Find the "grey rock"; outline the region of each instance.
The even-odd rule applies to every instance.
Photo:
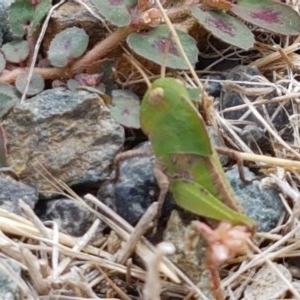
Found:
[[[124,140],[124,130],[110,115],[108,108],[104,105],[97,95],[86,91],[66,91],[58,89],[52,89],[43,92],[14,107],[3,122],[7,134],[8,148],[8,163],[25,183],[37,187],[43,197],[52,196],[55,192],[52,185],[41,173],[41,165],[55,178],[61,180],[70,186],[79,184],[94,183],[107,177],[110,172],[110,167],[116,154],[122,147]]]
[[[103,183],[100,187],[97,196],[98,198],[109,206],[117,211],[119,215],[120,215],[131,224],[135,224],[143,214],[148,207],[152,202],[157,201],[159,190],[153,174],[153,164],[155,159],[153,155],[141,155],[141,153],[149,147],[150,143],[146,143],[136,148],[137,152],[137,156],[128,158],[121,163],[119,172],[121,174],[115,183],[109,182]],[[162,211],[163,216],[168,214],[173,206],[169,196],[168,196]]]
[[[267,122],[278,131],[283,138],[289,141],[292,141],[292,133],[289,124],[289,115],[292,114],[292,105],[288,102],[280,107],[279,103],[271,103],[269,104],[265,104],[265,110],[261,106],[256,109]],[[239,81],[238,85],[242,87],[253,88],[263,88],[261,87],[269,88],[268,81],[258,70],[257,68],[246,66],[238,66],[231,70],[226,77],[226,80],[235,81]],[[224,112],[223,115],[225,119],[234,120],[239,120],[238,126],[242,128],[248,124],[257,124],[257,126],[262,127],[262,125],[248,108],[245,108],[237,110]],[[220,110],[221,112],[227,108],[229,108],[244,104],[244,102],[240,94],[229,86],[223,85],[220,100]],[[271,99],[276,95],[274,91],[270,93],[263,95],[264,99]],[[257,99],[258,95],[254,96],[248,96],[249,100],[253,102]],[[257,83],[261,83],[260,85],[250,84],[245,82]],[[241,119],[245,113],[249,114]],[[272,117],[276,111],[276,117]]]
[[[186,274],[188,274],[189,278],[194,282],[209,299],[213,299],[211,288],[211,279],[207,269],[205,249],[206,249],[206,242],[200,234],[198,239],[193,238],[193,243],[191,236],[192,230],[189,225],[196,218],[191,214],[186,214],[173,210],[167,223],[166,229],[164,231],[163,236],[163,240],[170,242],[175,246],[176,250],[174,254],[168,256],[170,260]]]
[[[33,209],[38,200],[37,190],[21,182],[15,180],[9,176],[2,174],[0,176],[0,206],[1,208],[17,214],[21,214],[19,207],[19,202],[20,198],[23,201]]]
[[[278,276],[277,272],[274,272],[274,267],[280,272],[281,276],[285,278],[285,280],[291,283],[292,281],[292,276],[290,270],[282,264],[273,263],[273,266],[265,265],[260,268],[253,277],[253,281],[248,285],[246,287],[244,293],[244,298],[248,300],[254,300],[277,299],[288,299],[287,294],[289,292],[289,288],[286,282],[282,280],[282,278]]]
[[[235,193],[245,211],[245,213],[251,217],[257,222],[259,231],[267,232],[274,228],[277,224],[283,211],[283,206],[280,198],[277,191],[272,188],[260,188],[259,182],[257,179],[250,184],[245,184],[240,178],[237,166],[226,172],[226,174]],[[247,168],[244,168],[245,176],[247,180],[255,179],[255,175]]]
[[[85,207],[81,204],[75,201],[69,199],[61,198],[63,199],[48,200],[44,201],[43,206],[46,206],[42,213],[38,213],[38,216],[44,221],[56,221],[59,225],[61,231],[73,236],[78,237],[83,236],[96,219],[96,216]],[[99,234],[105,226],[100,225],[99,228]]]
[[[3,258],[1,258],[0,261],[0,299],[3,300],[19,300],[24,299],[21,295],[21,291],[18,285],[18,279],[21,275],[21,267],[11,260]]]

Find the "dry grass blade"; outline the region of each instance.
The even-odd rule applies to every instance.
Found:
[[[26,84],[24,91],[21,98],[21,103],[25,100],[27,92],[28,92],[29,88],[30,81],[32,77],[34,69],[42,42],[48,26],[51,16],[55,9],[56,9],[64,3],[67,1],[65,0],[61,0],[60,2],[52,6],[52,7],[49,11],[41,29],[38,39],[35,45],[34,51],[31,62],[28,75],[27,77]]]
[[[130,238],[130,235],[133,231],[135,229],[124,220],[120,220],[120,216],[119,216],[114,212],[103,204],[97,199],[93,196],[88,194],[84,198],[93,202],[92,203],[98,206],[105,215],[100,215],[97,213],[98,216],[110,226],[113,230],[117,232],[119,236],[126,241]],[[162,262],[160,263],[159,267],[162,273],[163,273],[175,282],[180,283],[179,277],[199,295],[203,299],[207,299],[207,298],[194,283],[167,258],[163,258]],[[150,255],[154,253],[155,249],[146,239],[142,238],[140,242],[136,245],[136,252],[143,260]],[[119,225],[120,221],[122,223],[122,227]],[[106,217],[109,213],[110,217]],[[126,230],[122,229],[123,226]]]
[[[135,248],[138,242],[147,230],[148,231],[153,225],[153,221],[156,216],[157,216],[158,208],[158,203],[156,202],[149,207],[148,208],[136,226],[133,232],[130,237],[124,245],[115,256],[115,260],[117,263],[124,264],[131,255]]]
[[[130,225],[123,219],[113,211],[102,203],[96,198],[92,195],[89,194],[85,196],[85,199],[89,201],[99,209],[102,211],[102,214],[95,210],[90,207],[85,201],[75,194],[72,190],[62,183],[58,182],[54,179],[57,185],[65,189],[70,193],[73,198],[81,203],[101,219],[111,228],[123,239],[127,241],[134,230],[134,228]],[[205,300],[208,299],[195,284],[167,258],[164,258],[160,264],[160,270],[173,281],[178,283],[180,282],[179,277],[200,297]],[[143,259],[149,255],[153,254],[155,249],[145,238],[141,238],[141,241],[137,244],[136,249],[136,253]]]
[[[168,242],[162,242],[156,246],[156,250],[154,254],[147,258],[147,275],[145,284],[143,292],[144,298],[144,300],[160,300],[161,289],[160,282],[159,265],[164,255],[172,254],[176,251],[174,245]]]
[[[251,101],[244,95],[241,94],[242,97],[244,101],[248,106],[250,110],[257,119],[268,132],[281,144],[293,154],[294,154],[297,159],[299,159],[300,158],[300,154],[296,151],[286,142],[277,134],[265,120],[253,105]]]
[[[270,64],[275,61],[281,58],[282,56],[279,50],[275,52],[261,58],[255,61],[250,64],[251,66],[255,66],[259,68],[260,68],[266,65]],[[295,43],[283,49],[282,50],[287,54],[293,53],[300,49],[300,43]]]

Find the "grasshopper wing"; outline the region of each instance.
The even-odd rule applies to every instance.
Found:
[[[233,210],[227,206],[219,200],[203,187],[197,183],[193,181],[184,181],[181,179],[176,179],[171,181],[170,189],[172,193],[176,203],[181,207],[191,212],[205,217],[223,221],[226,220],[235,225],[245,225],[251,227],[255,227],[255,221],[249,217],[243,214],[237,212]]]

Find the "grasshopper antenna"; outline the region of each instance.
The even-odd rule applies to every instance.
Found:
[[[198,77],[194,68],[190,62],[184,50],[180,40],[176,31],[173,25],[163,7],[160,1],[161,0],[155,0],[155,2],[161,13],[164,19],[164,20],[170,31],[171,35],[175,42],[182,56],[186,62],[193,77],[198,87],[202,90],[204,90],[201,82]]]
[[[164,78],[166,74],[166,63],[167,57],[170,49],[171,41],[171,37],[173,36],[169,35],[169,38],[167,42],[165,43],[164,48],[162,60],[161,67],[161,78]]]

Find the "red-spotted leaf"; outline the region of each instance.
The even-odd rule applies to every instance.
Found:
[[[126,127],[139,129],[140,127],[139,117],[140,109],[139,99],[137,95],[130,91],[126,90],[112,90],[112,105],[110,109],[112,116],[122,125]]]
[[[92,2],[99,11],[104,18],[112,24],[119,27],[123,27],[129,25],[131,21],[131,17],[126,7],[126,4],[124,0],[92,0]]]
[[[193,15],[202,26],[203,26],[215,36],[219,38],[225,42],[243,49],[247,50],[253,47],[254,41],[254,37],[252,33],[247,26],[241,23],[233,17],[223,12],[219,11],[205,11],[201,10],[198,6],[193,6],[191,9]]]
[[[27,94],[28,96],[32,96],[37,94],[44,90],[45,84],[43,77],[38,73],[34,71],[30,80],[29,87]],[[26,83],[27,85],[28,72],[26,71],[24,71],[17,76],[15,83],[15,85],[17,89],[20,93],[23,93],[25,91]]]
[[[300,17],[298,12],[297,12],[287,5],[283,4],[270,0],[240,0],[237,4],[232,7],[231,11],[239,17],[251,23],[268,30],[279,34],[288,35],[298,35],[300,32]]]
[[[88,45],[89,40],[89,36],[87,34],[84,29],[76,27],[71,27],[65,29],[55,36],[51,42],[48,52],[48,58],[53,66],[58,67],[64,67],[66,66],[84,53]]]
[[[127,40],[128,45],[139,55],[156,63],[170,68],[177,69],[189,69],[179,50],[167,26],[165,25],[161,25],[146,33],[134,33],[130,34]],[[177,33],[181,42],[185,52],[191,64],[195,64],[198,59],[198,51],[195,40],[187,34],[181,31],[177,30]]]
[[[16,40],[11,42],[7,43],[2,46],[2,50],[4,54],[7,61],[14,63],[20,63],[26,59],[28,57],[30,49],[29,48],[29,44],[27,41],[21,40]]]

